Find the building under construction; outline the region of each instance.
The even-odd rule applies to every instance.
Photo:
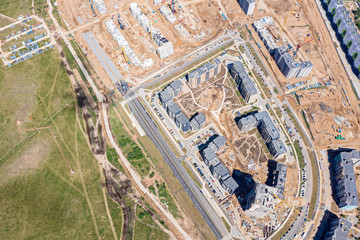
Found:
[[[157,49],[157,53],[160,58],[163,59],[168,57],[174,53],[173,46],[173,44],[166,38],[162,35],[159,29],[151,27],[151,31],[152,37],[155,42],[159,47]]]
[[[164,5],[162,6],[161,6],[159,10],[160,10],[161,14],[165,16],[165,17],[170,23],[174,23],[176,21],[176,17],[169,8],[168,6]]]
[[[128,43],[124,37],[111,19],[105,21],[105,23],[107,27],[108,32],[112,35],[113,39],[117,42],[119,46],[122,50],[126,61],[128,61],[127,58],[129,59],[131,63],[135,66],[140,66],[143,68],[148,68],[152,66],[153,65],[153,61],[151,58],[147,59],[142,62],[140,60],[136,55],[133,49],[131,49]]]
[[[104,0],[92,0],[93,3],[100,13],[100,14],[104,15],[105,13],[106,15],[107,9],[103,1]]]

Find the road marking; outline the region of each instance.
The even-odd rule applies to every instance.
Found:
[[[172,160],[172,159],[167,152],[163,146],[161,142],[157,137],[153,130],[152,130],[150,126],[145,119],[140,113],[140,111],[138,107],[137,107],[135,103],[133,103],[133,105],[137,110],[138,111],[140,116],[149,129],[153,134],[156,139],[159,143],[164,152],[168,157],[173,164],[176,169],[184,180],[184,182],[186,182],[184,177],[177,167],[176,165]],[[186,192],[190,189],[191,193],[192,192],[196,199],[208,216],[210,220],[213,224],[217,231],[222,235],[221,231],[218,228],[210,217],[210,215],[206,210],[206,209],[196,195],[188,183],[187,185],[190,187],[185,189]],[[144,111],[146,111],[145,109]]]

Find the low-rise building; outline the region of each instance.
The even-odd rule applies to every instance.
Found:
[[[176,115],[175,122],[176,124],[180,129],[183,133],[188,132],[190,130],[189,127],[189,118],[187,117],[182,113],[180,113],[177,117]]]
[[[238,124],[239,130],[242,132],[246,132],[256,127],[257,127],[259,122],[257,120],[254,116],[255,115],[249,115],[245,117],[241,117],[243,118],[239,119]]]
[[[222,179],[226,179],[229,175],[229,172],[225,166],[220,162],[220,163],[215,166],[211,166],[210,169],[210,170],[214,177],[218,179],[218,180]]]
[[[219,180],[221,185],[230,195],[235,193],[235,192],[238,188],[239,186],[236,181],[235,181],[233,177],[229,176],[227,178]]]
[[[194,88],[198,86],[204,82],[217,75],[218,73],[219,66],[221,62],[220,60],[216,58],[212,62],[208,63],[207,63],[193,71],[187,75],[187,80],[191,88]]]
[[[92,1],[96,8],[99,10],[100,14],[106,14],[107,10],[107,9],[103,1],[104,0],[94,0]]]
[[[190,121],[190,129],[192,132],[197,131],[204,127],[205,126],[206,118],[204,114],[203,113],[199,113],[192,117],[192,119]]]
[[[342,152],[338,154],[332,159],[331,164],[331,168],[332,180],[334,184],[335,195],[336,197],[336,202],[339,208],[343,210],[351,210],[359,207],[359,201],[357,191],[356,180],[354,170],[353,159],[360,159],[360,151],[354,151],[348,152]]]
[[[173,81],[173,82],[169,84],[169,86],[173,91],[173,97],[177,97],[182,91],[182,85],[183,85],[181,81],[182,80],[177,80]]]
[[[170,93],[165,89],[159,93],[159,98],[161,103],[166,110],[168,106],[168,102],[173,99],[172,98],[172,97]]]
[[[215,152],[218,152],[219,151],[225,146],[226,142],[226,138],[223,136],[219,136],[221,135],[217,136],[214,140],[209,143],[209,147]]]
[[[182,113],[181,109],[180,108],[177,104],[172,101],[174,100],[170,100],[168,103],[167,112],[170,117],[174,120],[178,115]]]
[[[210,163],[212,159],[216,158],[216,154],[215,153],[210,147],[207,147],[203,149],[202,153],[202,157],[206,165],[209,166]]]

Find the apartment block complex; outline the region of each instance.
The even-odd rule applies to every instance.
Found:
[[[341,44],[344,52],[347,56],[347,60],[352,67],[356,75],[360,78],[360,59],[359,55],[360,49],[360,35],[351,17],[350,16],[350,12],[345,8],[342,0],[321,0],[323,8],[327,12],[327,16],[331,23],[332,27],[336,33],[337,37]]]
[[[217,57],[211,62],[206,64],[193,71],[187,75],[187,80],[191,88],[194,88],[198,86],[204,82],[207,81],[218,74],[219,70],[220,61]]]
[[[199,113],[195,115],[194,115],[190,121],[190,129],[192,132],[197,131],[204,127],[205,126],[206,118],[204,114],[203,113]]]
[[[241,61],[236,61],[231,64],[230,69],[230,73],[232,77],[238,85],[238,88],[245,101],[245,102],[250,103],[255,102],[257,99],[257,91],[254,84],[250,78],[248,74],[248,73],[244,67],[240,62]]]
[[[273,157],[276,159],[282,156],[286,153],[286,149],[283,143],[280,139],[280,135],[276,127],[272,121],[267,111],[260,112],[243,117],[238,121],[238,126],[241,132],[245,132],[257,127],[269,150]]]
[[[331,162],[331,170],[332,180],[334,184],[334,189],[336,197],[336,202],[339,208],[343,210],[351,210],[359,207],[359,201],[357,193],[356,180],[354,170],[354,166],[353,161],[356,161],[360,159],[360,152],[354,150],[350,152],[342,152],[336,155]]]

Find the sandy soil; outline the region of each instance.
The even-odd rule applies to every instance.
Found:
[[[33,146],[29,146],[22,151],[19,156],[14,159],[14,161],[3,168],[0,174],[0,185],[4,184],[16,177],[22,176],[26,174],[31,174],[35,173],[37,168],[39,168],[41,163],[46,159],[46,155],[50,152],[50,143],[43,140],[38,140],[31,145]]]

